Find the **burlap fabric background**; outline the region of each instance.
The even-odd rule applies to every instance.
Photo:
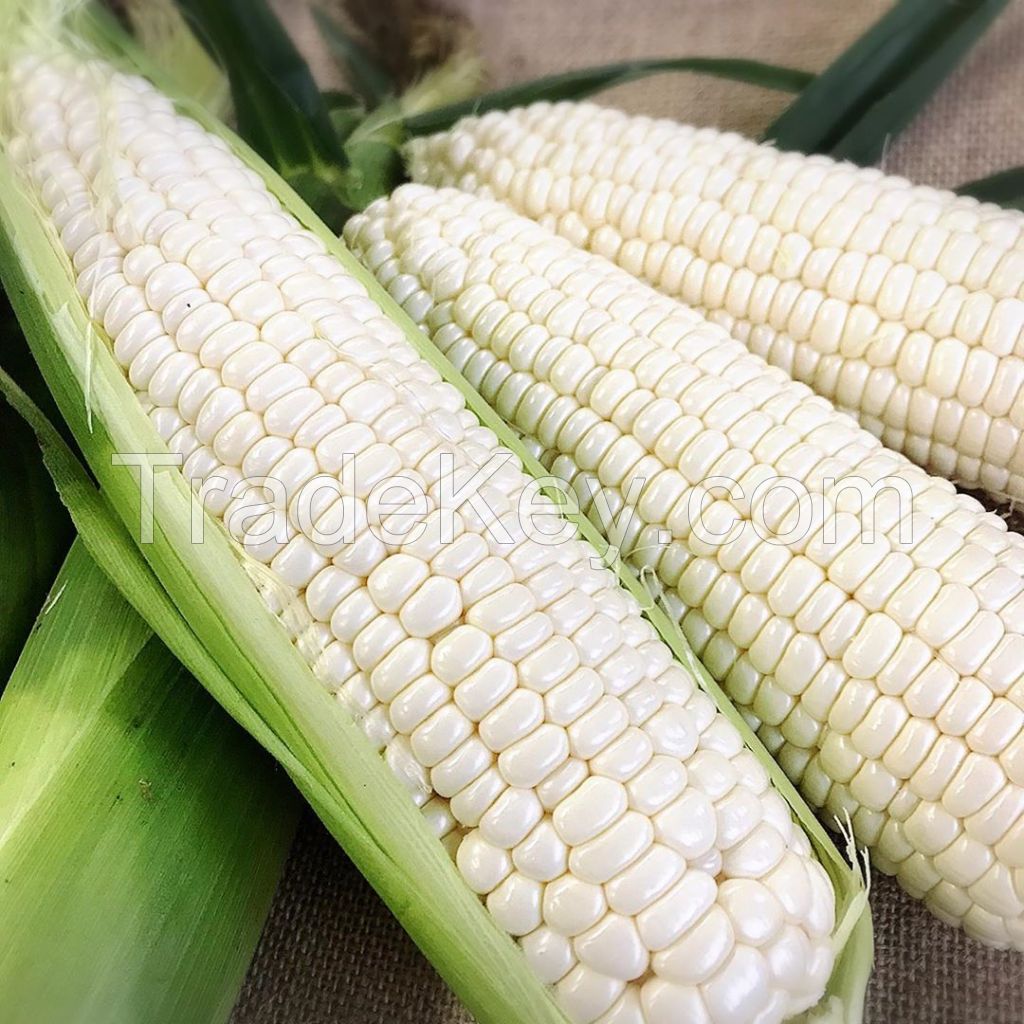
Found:
[[[312,816],[304,823],[233,1019],[236,1024],[460,1024],[470,1019]],[[820,70],[889,6],[879,0],[447,0],[475,24],[496,85],[570,67],[634,57],[676,54],[743,55]],[[938,923],[887,879],[875,877],[872,901],[876,928],[876,968],[869,995],[868,1020],[872,1024],[1024,1024],[1024,957],[990,951]],[[1024,0],[1014,0],[983,41],[886,156],[886,168],[924,182],[950,186],[1024,161]],[[630,85],[605,95],[605,101],[629,109],[759,134],[787,102],[784,96],[713,80],[673,74]],[[296,0],[279,0],[279,7],[317,68],[327,68],[306,11]]]

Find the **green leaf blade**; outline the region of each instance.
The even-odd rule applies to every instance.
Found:
[[[35,439],[19,416],[7,403],[0,400],[0,548],[9,555],[0,560],[0,693],[9,676],[71,542],[73,532],[69,518],[44,467]],[[0,295],[0,341],[2,345],[1,362],[40,398],[47,394],[6,301]]]
[[[812,153],[826,153],[863,164],[875,163],[881,156],[888,139],[903,129],[1006,5],[1007,0],[901,0],[825,70],[770,127],[764,137],[781,149]]]
[[[882,158],[888,141],[906,127],[963,58],[1006,5],[1007,0],[983,0],[959,18],[951,17],[927,44],[926,53],[897,86],[876,103],[844,136],[830,151],[835,158],[850,160],[863,166],[873,164]]]
[[[405,128],[412,137],[445,130],[461,118],[525,105],[542,100],[552,102],[583,99],[603,90],[652,75],[671,72],[690,71],[782,91],[798,92],[807,87],[814,77],[813,73],[742,59],[693,57],[629,61],[570,71],[499,89],[469,100],[428,111],[407,119]]]
[[[177,0],[189,24],[228,74],[239,133],[258,151],[268,158],[329,223],[340,223],[343,211],[333,197],[331,188],[313,186],[317,183],[339,184],[348,161],[332,124],[331,114],[306,63],[265,0],[220,0],[213,4],[198,0]]]
[[[396,93],[396,83],[367,49],[350,36],[336,20],[331,17],[320,7],[313,7],[312,13],[321,35],[337,61],[345,72],[349,83],[369,108],[379,106]]]
[[[956,189],[957,194],[972,196],[984,202],[992,202],[1008,208],[1024,210],[1024,167],[1017,167],[998,172],[990,176],[963,184]]]

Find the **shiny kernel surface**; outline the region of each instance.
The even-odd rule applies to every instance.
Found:
[[[652,583],[652,594],[679,622],[691,645],[827,820],[849,814],[861,842],[878,849],[878,863],[943,915],[992,945],[1024,948],[1024,874],[1014,849],[1024,803],[1024,617],[1024,539],[947,481],[929,475],[744,346],[701,313],[661,295],[629,274],[493,200],[451,190],[409,184],[353,220],[347,237],[360,255],[369,246],[419,281],[426,328],[460,370],[480,352],[519,375],[520,395],[504,415],[541,449],[541,460],[578,495],[582,507]],[[674,686],[640,726],[650,749],[636,748],[630,776],[619,778],[631,731],[598,753],[579,742],[573,747],[605,776],[626,786],[628,806],[651,816],[655,829],[648,848],[613,850],[607,856],[640,859],[661,845],[695,864],[709,857],[733,878],[754,879],[778,869],[785,855],[773,830],[749,817],[728,742],[705,740],[699,697]],[[562,386],[557,373],[566,360],[590,366],[586,382],[564,387],[560,430],[533,421],[534,405]],[[562,598],[571,629],[593,613],[578,594]],[[588,704],[581,720],[610,727],[609,702]],[[683,784],[653,764],[666,756],[686,771]],[[571,830],[569,809],[591,792],[582,786],[554,822]],[[452,299],[447,288],[454,269],[473,286]],[[503,394],[483,379],[482,394],[500,408]],[[622,805],[609,791],[600,808],[609,815]],[[598,877],[603,860],[583,856],[583,867]],[[549,323],[553,310],[565,311],[555,336]],[[550,340],[558,340],[558,360],[544,357]],[[624,473],[617,453],[636,448]],[[562,691],[553,689],[546,699],[559,711]]]
[[[808,159],[726,133],[623,113],[589,103],[545,103],[463,119],[448,131],[410,143],[412,179],[493,197],[708,316],[763,359],[859,417],[864,427],[930,471],[1002,498],[1024,498],[1024,466],[1019,455],[1024,416],[1024,214],[818,156]]]

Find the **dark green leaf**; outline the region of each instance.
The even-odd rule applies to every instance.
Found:
[[[0,690],[7,679],[62,561],[73,536],[70,520],[45,469],[34,436],[11,407],[0,398],[0,549],[8,554],[0,561]],[[0,362],[36,400],[53,405],[4,297],[0,293]]]
[[[990,176],[963,184],[955,190],[960,194],[969,195],[983,201],[996,203],[1009,208],[1024,209],[1024,167],[1018,167],[999,172]]]
[[[0,365],[32,399],[49,419],[60,426],[59,415],[56,406],[22,333],[6,295],[0,289]],[[65,437],[70,436],[64,429]]]
[[[340,140],[345,141],[360,123],[365,115],[361,108],[333,108],[331,112],[332,124]]]
[[[322,98],[328,109],[332,113],[337,110],[354,110],[364,109],[360,100],[356,97],[343,91],[327,89],[322,94]]]
[[[376,107],[395,93],[396,86],[390,75],[379,64],[371,52],[350,36],[339,23],[318,7],[313,7],[313,15],[322,36],[344,72],[349,83],[369,107]]]
[[[1006,4],[1008,0],[901,0],[816,79],[768,130],[765,137],[782,149],[826,153],[865,164],[878,161],[889,138],[904,128]]]
[[[579,100],[600,91],[643,77],[666,72],[690,71],[729,79],[778,90],[797,92],[807,87],[814,77],[812,73],[743,59],[686,57],[631,61],[570,71],[499,89],[460,103],[450,105],[409,118],[406,122],[407,133],[415,136],[445,130],[462,117],[494,110],[502,110],[539,101]]]
[[[985,0],[967,11],[955,11],[936,31],[926,45],[922,59],[916,63],[898,86],[877,102],[831,151],[834,156],[864,165],[873,164],[881,158],[887,140],[902,131],[959,63],[981,35],[1006,5],[1007,0]]]
[[[327,108],[309,68],[265,0],[177,0],[191,26],[228,74],[239,133],[333,226],[340,227],[341,212],[333,191],[342,184],[346,159]]]
[[[10,673],[70,542],[73,534],[68,516],[40,459],[35,439],[5,402],[0,402],[0,434],[4,438],[0,450],[0,544],[6,554],[0,562],[0,690]]]

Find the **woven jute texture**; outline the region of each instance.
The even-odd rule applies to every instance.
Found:
[[[232,1024],[460,1024],[470,1019],[332,841],[311,817],[301,829]],[[476,27],[495,86],[566,68],[636,57],[682,54],[749,56],[819,71],[889,6],[882,0],[452,0],[449,6],[467,15]],[[938,922],[887,878],[875,877],[872,896],[876,937],[876,966],[869,995],[869,1024],[1024,1024],[1024,957],[989,950]],[[924,182],[950,186],[1024,161],[1024,0],[1016,0],[885,157],[886,168]],[[788,101],[784,95],[688,75],[667,75],[610,91],[602,101],[630,110],[760,134]],[[311,20],[296,0],[281,0],[280,9],[319,70],[323,50],[311,36]]]

